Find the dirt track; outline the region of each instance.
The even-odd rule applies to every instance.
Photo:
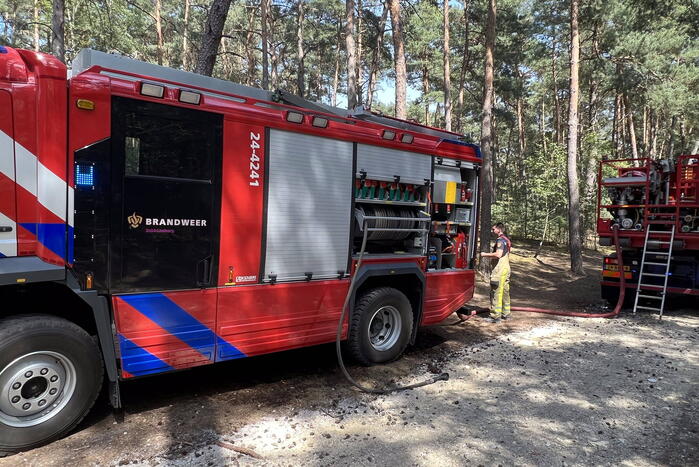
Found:
[[[363,395],[349,388],[337,370],[331,345],[248,359],[130,383],[123,388],[127,411],[125,423],[115,424],[103,400],[74,434],[49,446],[0,461],[0,467],[22,464],[45,465],[119,464],[172,465],[272,464],[277,465],[485,465],[508,464],[541,465],[591,464],[656,465],[698,465],[699,459],[699,352],[699,314],[686,308],[671,310],[661,323],[651,316],[626,313],[616,320],[587,320],[515,313],[515,319],[496,326],[477,318],[458,325],[453,315],[440,325],[421,330],[418,345],[397,363],[369,369],[353,366],[349,370],[363,382],[382,381],[414,382],[440,371],[448,371],[452,379],[423,388],[387,396]],[[597,254],[586,255],[587,277],[573,280],[565,276],[565,256],[543,256],[543,264],[525,256],[514,256],[513,300],[520,305],[599,310]],[[484,305],[482,293],[474,303]]]

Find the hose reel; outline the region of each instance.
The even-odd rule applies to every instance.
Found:
[[[407,239],[412,234],[416,232],[423,232],[425,228],[424,223],[430,219],[426,219],[418,217],[418,213],[412,209],[387,206],[360,206],[355,209],[355,217],[359,226],[358,235],[363,231],[365,223],[368,230],[367,241],[384,241],[388,240],[393,241]]]

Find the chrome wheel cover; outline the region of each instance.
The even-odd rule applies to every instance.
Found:
[[[381,307],[374,313],[369,321],[368,334],[370,343],[375,350],[380,351],[385,351],[391,349],[396,343],[400,336],[402,328],[402,320],[399,310],[395,307],[390,305]]]
[[[76,372],[75,367],[68,357],[60,353],[52,351],[40,351],[26,354],[17,358],[0,370],[0,423],[13,427],[25,428],[43,423],[55,416],[66,406],[75,392],[76,384]]]

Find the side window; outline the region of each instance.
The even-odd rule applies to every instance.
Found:
[[[145,102],[132,101],[123,116],[125,176],[148,176],[210,181],[212,176],[211,158],[206,156],[211,153],[210,127],[211,123],[203,119],[182,119],[176,107],[172,112],[155,112],[157,104]]]

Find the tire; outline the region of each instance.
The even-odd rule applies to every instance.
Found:
[[[57,317],[44,315],[24,315],[0,320],[0,455],[29,450],[61,437],[73,429],[84,417],[92,407],[101,388],[103,377],[103,367],[100,351],[94,339],[83,329],[71,322]]]
[[[348,341],[348,347],[352,356],[360,363],[367,366],[374,364],[390,362],[398,358],[404,351],[408,344],[413,328],[413,316],[411,304],[405,295],[396,289],[385,287],[370,290],[362,295],[357,302],[351,317]]]

